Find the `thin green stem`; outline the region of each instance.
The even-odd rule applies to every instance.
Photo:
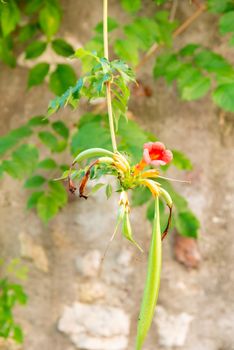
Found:
[[[114,124],[113,114],[111,98],[111,83],[107,81],[106,86],[106,95],[108,111],[109,124],[111,137],[113,150],[115,152],[117,152],[117,146],[115,133]],[[103,30],[104,50],[104,55],[107,60],[109,59],[108,44],[108,0],[103,0]]]

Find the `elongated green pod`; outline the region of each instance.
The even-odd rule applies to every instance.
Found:
[[[143,250],[140,246],[135,240],[133,237],[130,221],[129,216],[129,214],[126,210],[123,217],[123,223],[122,230],[123,236],[129,240],[131,242],[142,252],[143,252]]]
[[[92,149],[88,149],[78,154],[74,160],[72,164],[74,165],[74,164],[82,161],[85,159],[99,157],[105,157],[105,156],[109,157],[113,157],[114,155],[114,153],[105,149],[99,148],[90,148]]]
[[[160,229],[159,204],[159,199],[157,195],[155,198],[155,211],[152,232],[152,236],[150,249],[148,261],[147,274],[146,282],[142,301],[140,313],[138,321],[138,326],[136,344],[136,350],[141,350],[145,339],[147,335],[151,325],[159,292],[160,282],[161,267],[162,255],[161,234]]]
[[[170,195],[167,191],[162,188],[160,188],[160,194],[166,202],[169,208],[172,208],[173,203],[172,199]]]

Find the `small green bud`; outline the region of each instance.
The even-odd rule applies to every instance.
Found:
[[[160,194],[166,202],[170,209],[171,208],[172,208],[173,203],[172,199],[170,195],[165,189],[161,188],[160,189]]]

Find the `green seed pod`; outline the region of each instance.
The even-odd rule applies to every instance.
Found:
[[[160,229],[159,204],[159,199],[156,195],[155,202],[155,211],[153,224],[151,244],[150,249],[148,261],[147,274],[146,282],[141,307],[140,313],[138,321],[138,326],[136,344],[136,350],[141,350],[145,339],[147,335],[151,325],[154,314],[156,304],[158,297],[160,282],[161,267],[162,255],[161,234]]]
[[[128,211],[125,211],[123,218],[122,232],[123,236],[129,240],[131,242],[142,252],[143,252],[143,250],[138,243],[134,240],[133,236],[130,222],[129,215]]]
[[[105,157],[105,156],[109,157],[113,157],[114,155],[114,153],[105,149],[99,148],[90,148],[92,149],[88,149],[78,154],[74,160],[72,164],[74,165],[74,164],[82,161],[85,159],[98,157],[102,156]]]

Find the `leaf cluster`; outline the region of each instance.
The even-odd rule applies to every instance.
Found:
[[[61,183],[56,183],[52,180],[55,175],[65,168],[69,167],[68,165],[58,164],[53,158],[49,157],[41,159],[38,151],[38,147],[42,148],[43,146],[53,154],[60,153],[67,149],[69,136],[69,129],[62,121],[58,120],[51,123],[43,116],[35,116],[28,121],[28,123],[21,127],[12,131],[1,139],[0,146],[0,153],[2,160],[0,167],[1,173],[5,173],[16,179],[22,180],[26,179],[23,186],[31,193],[28,200],[27,205],[28,209],[36,208],[39,216],[44,222],[48,222],[67,202],[67,191]],[[28,139],[31,135],[31,144]],[[25,138],[28,141],[25,143]]]
[[[19,265],[18,259],[14,259],[7,267],[7,272],[6,276],[0,279],[0,337],[7,339],[7,338],[11,338],[19,343],[23,343],[23,333],[20,325],[15,322],[14,315],[14,309],[17,304],[25,305],[27,301],[27,296],[23,288],[20,284],[14,282],[9,276],[10,272],[14,274],[16,278],[23,278],[25,275],[25,268]]]
[[[44,82],[47,75],[49,79],[49,86],[52,92],[56,94],[60,94],[71,85],[75,83],[76,79],[76,74],[73,68],[68,64],[58,64],[52,72],[52,70],[49,63],[44,61],[40,56],[50,47],[57,55],[65,57],[71,56],[74,52],[72,45],[62,38],[56,38],[61,23],[62,13],[58,0],[44,0],[40,1],[36,0],[18,1],[14,0],[10,0],[6,2],[0,2],[0,60],[11,67],[16,66],[16,57],[14,52],[14,48],[21,49],[24,53],[26,60],[34,60],[39,58],[40,62],[36,64],[30,69],[28,79],[28,88],[38,85]]]
[[[157,78],[161,77],[165,78],[168,84],[170,84],[175,81],[181,98],[187,101],[196,100],[202,98],[210,91],[215,104],[227,111],[234,112],[234,67],[222,56],[208,49],[195,44],[188,44],[177,52],[163,52],[156,60],[154,71],[154,77]]]
[[[110,33],[118,29],[119,34],[117,39],[112,39],[110,44],[116,56],[134,66],[135,66],[139,63],[141,54],[149,50],[152,45],[156,43],[159,45],[172,46],[172,34],[177,26],[177,21],[169,21],[169,11],[161,10],[151,17],[145,17],[141,16],[130,19],[132,20],[127,24],[121,26],[115,19],[111,18],[108,19],[108,26]],[[86,49],[96,51],[101,57],[103,54],[103,46],[102,23],[99,23],[95,28],[95,35],[85,46]],[[133,1],[129,2],[129,7],[134,8]]]
[[[69,105],[74,108],[76,108],[81,98],[83,97],[91,101],[101,97],[105,97],[106,91],[106,84],[108,81],[111,85],[112,103],[116,125],[118,125],[118,121],[121,115],[126,116],[127,106],[130,93],[129,91],[128,84],[135,81],[133,72],[127,64],[120,60],[109,61],[105,58],[98,57],[96,53],[81,48],[76,51],[74,56],[80,58],[82,61],[86,61],[86,58],[91,59],[92,65],[91,71],[82,78],[79,79],[74,86],[70,86],[67,91],[65,91],[61,97],[57,97],[50,102],[48,109],[48,116],[56,112],[61,108]]]

